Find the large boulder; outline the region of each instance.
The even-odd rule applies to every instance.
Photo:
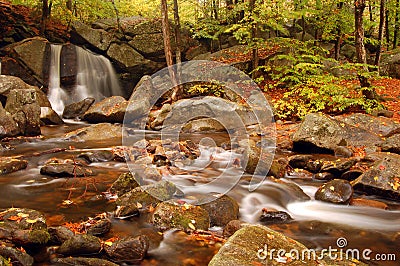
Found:
[[[355,127],[339,121],[320,113],[314,113],[307,115],[297,131],[293,134],[292,138],[295,150],[302,152],[324,152],[333,153],[338,146],[362,146],[371,147],[379,145],[382,141],[380,137],[366,130],[359,127]]]
[[[33,89],[14,89],[9,92],[6,103],[5,110],[11,114],[13,118],[17,123],[20,131],[23,135],[30,136],[35,136],[41,134],[40,127],[40,121],[41,109],[36,96],[36,91]]]
[[[104,122],[115,123],[121,123],[123,122],[128,103],[123,97],[119,96],[112,96],[92,105],[87,111],[83,114],[82,119],[87,121],[91,123],[100,123]]]
[[[352,182],[352,184],[355,190],[360,191],[367,194],[377,195],[384,198],[392,199],[396,200],[400,200],[400,179],[398,174],[400,171],[400,155],[388,153],[375,153],[371,156],[378,158],[373,167],[371,168]]]
[[[386,54],[383,54],[380,66],[380,74],[382,75],[386,75],[393,78],[400,78],[400,53],[399,49],[395,49],[397,50],[393,50]]]
[[[319,254],[314,250],[309,250],[306,246],[267,227],[259,225],[253,225],[251,226],[245,226],[235,232],[221,248],[217,254],[213,258],[208,265],[211,266],[223,266],[240,265],[244,266],[261,265],[350,265],[367,265],[349,257],[348,259],[341,258],[332,262],[327,254]]]
[[[64,135],[63,138],[74,141],[96,141],[108,139],[122,139],[122,126],[114,124],[106,123],[97,124],[82,128],[72,131]]]
[[[5,110],[1,104],[0,105],[0,139],[6,137],[12,137],[18,135],[20,132],[20,130],[17,123],[13,118],[11,114]]]
[[[15,76],[1,75],[0,76],[0,100],[4,106],[6,102],[6,100],[11,90],[16,89],[31,89],[35,90],[36,94],[36,98],[41,108],[42,107],[51,107],[51,105],[45,93],[37,87],[36,86],[32,86],[26,83],[20,78]]]
[[[49,59],[48,57],[49,49],[49,44],[47,40],[43,38],[39,37],[32,37],[34,38],[29,38],[17,43],[15,43],[6,48],[6,50],[9,54],[23,65],[29,71],[33,73],[33,77],[37,80],[42,84],[47,84]]]
[[[69,105],[65,106],[62,116],[64,118],[68,119],[72,119],[77,118],[81,116],[92,106],[95,101],[95,99],[91,97],[88,97],[81,101],[73,103]]]
[[[75,21],[72,25],[71,38],[74,42],[79,43],[86,43],[90,44],[92,49],[103,51],[106,51],[109,47],[113,38],[113,35],[102,29],[94,29],[90,27],[90,26],[79,21]]]

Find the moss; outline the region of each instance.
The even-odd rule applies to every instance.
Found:
[[[50,239],[50,235],[47,230],[32,230],[29,234],[29,241],[36,244],[46,244]]]

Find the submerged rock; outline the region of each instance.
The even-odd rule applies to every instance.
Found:
[[[158,228],[162,230],[166,230],[174,228],[188,231],[195,230],[207,230],[210,226],[210,219],[207,211],[201,207],[192,205],[185,203],[181,203],[173,201],[166,201],[158,204],[153,213],[151,218],[151,222]]]
[[[64,110],[63,111],[62,117],[66,119],[72,119],[81,117],[93,104],[95,101],[95,99],[91,97],[88,97],[81,101],[65,106]]]
[[[94,236],[82,234],[77,234],[72,237],[64,242],[62,244],[57,250],[57,254],[58,253],[65,255],[77,255],[92,254],[99,253],[101,249],[101,243],[100,239]]]
[[[123,263],[136,264],[143,260],[146,255],[149,248],[149,239],[145,236],[139,236],[137,237],[130,237],[118,240],[109,245],[106,244],[104,248],[106,253],[110,258],[113,261],[120,264]]]
[[[373,157],[381,158],[376,161],[373,167],[368,170],[352,182],[352,184],[355,190],[368,194],[380,196],[389,199],[400,200],[400,180],[399,176],[400,168],[400,155],[389,153],[375,153],[370,156]]]
[[[27,167],[28,163],[26,160],[22,160],[9,157],[0,157],[0,175],[2,175],[14,172],[19,170],[24,169]]]
[[[91,123],[104,123],[102,122],[111,123],[122,123],[124,119],[125,113],[129,102],[124,99],[123,97],[119,96],[113,96],[105,99],[100,102],[94,104],[83,114],[82,119]]]
[[[210,226],[224,226],[232,220],[238,219],[239,215],[239,207],[238,203],[234,199],[229,196],[216,193],[209,193],[203,197],[198,200],[195,204],[206,210],[208,212],[210,219]]]
[[[351,185],[347,180],[335,179],[328,182],[320,187],[315,194],[315,199],[327,202],[339,204],[346,204],[351,200],[353,193],[353,189]]]

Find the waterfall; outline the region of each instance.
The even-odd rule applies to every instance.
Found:
[[[77,71],[76,78],[76,84],[72,89],[64,89],[60,83],[61,77],[60,64],[62,45],[51,44],[51,55],[49,77],[49,89],[48,98],[53,108],[57,113],[61,114],[65,106],[71,103],[80,101],[88,97],[93,97],[97,102],[107,97],[115,95],[123,95],[119,83],[116,73],[110,61],[103,56],[95,54],[80,47],[76,46],[76,62],[71,62],[71,64],[76,64]]]
[[[62,45],[51,44],[51,53],[50,64],[49,79],[49,83],[48,88],[49,86],[48,98],[54,111],[60,114],[62,113],[65,106],[65,102],[67,101],[68,97],[66,92],[61,88],[60,79],[60,62]]]
[[[78,98],[83,99],[87,97],[93,97],[97,101],[109,96],[118,95],[122,95],[122,91],[120,87],[116,73],[110,61],[103,56],[95,54],[80,47],[76,46],[77,60],[77,85],[76,92]]]

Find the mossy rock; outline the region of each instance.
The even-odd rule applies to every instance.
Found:
[[[100,239],[94,236],[90,235],[74,235],[74,236],[67,240],[61,245],[57,251],[59,253],[65,255],[79,255],[99,253],[101,249],[101,243]]]
[[[204,209],[198,206],[191,205],[186,203],[182,204],[174,201],[169,201],[158,204],[151,218],[151,222],[157,227],[162,230],[167,230],[173,228],[189,231],[197,229],[203,230],[207,230],[210,226],[210,220],[208,212]]]
[[[138,187],[141,180],[137,173],[132,174],[131,172],[127,172],[129,173],[124,173],[120,175],[117,179],[112,185],[110,189],[111,194],[112,193],[117,193],[118,196],[121,196],[126,193],[132,190],[133,189]]]
[[[127,206],[140,204],[144,207],[152,205],[156,205],[158,203],[162,201],[170,200],[174,194],[177,190],[176,186],[172,183],[168,181],[161,181],[156,183],[148,185],[137,187],[121,196],[115,203],[119,206]]]
[[[211,226],[224,226],[232,220],[238,219],[239,213],[239,206],[237,202],[232,198],[226,195],[215,193],[209,193],[200,199],[195,203],[207,211],[209,215],[210,219]]]

